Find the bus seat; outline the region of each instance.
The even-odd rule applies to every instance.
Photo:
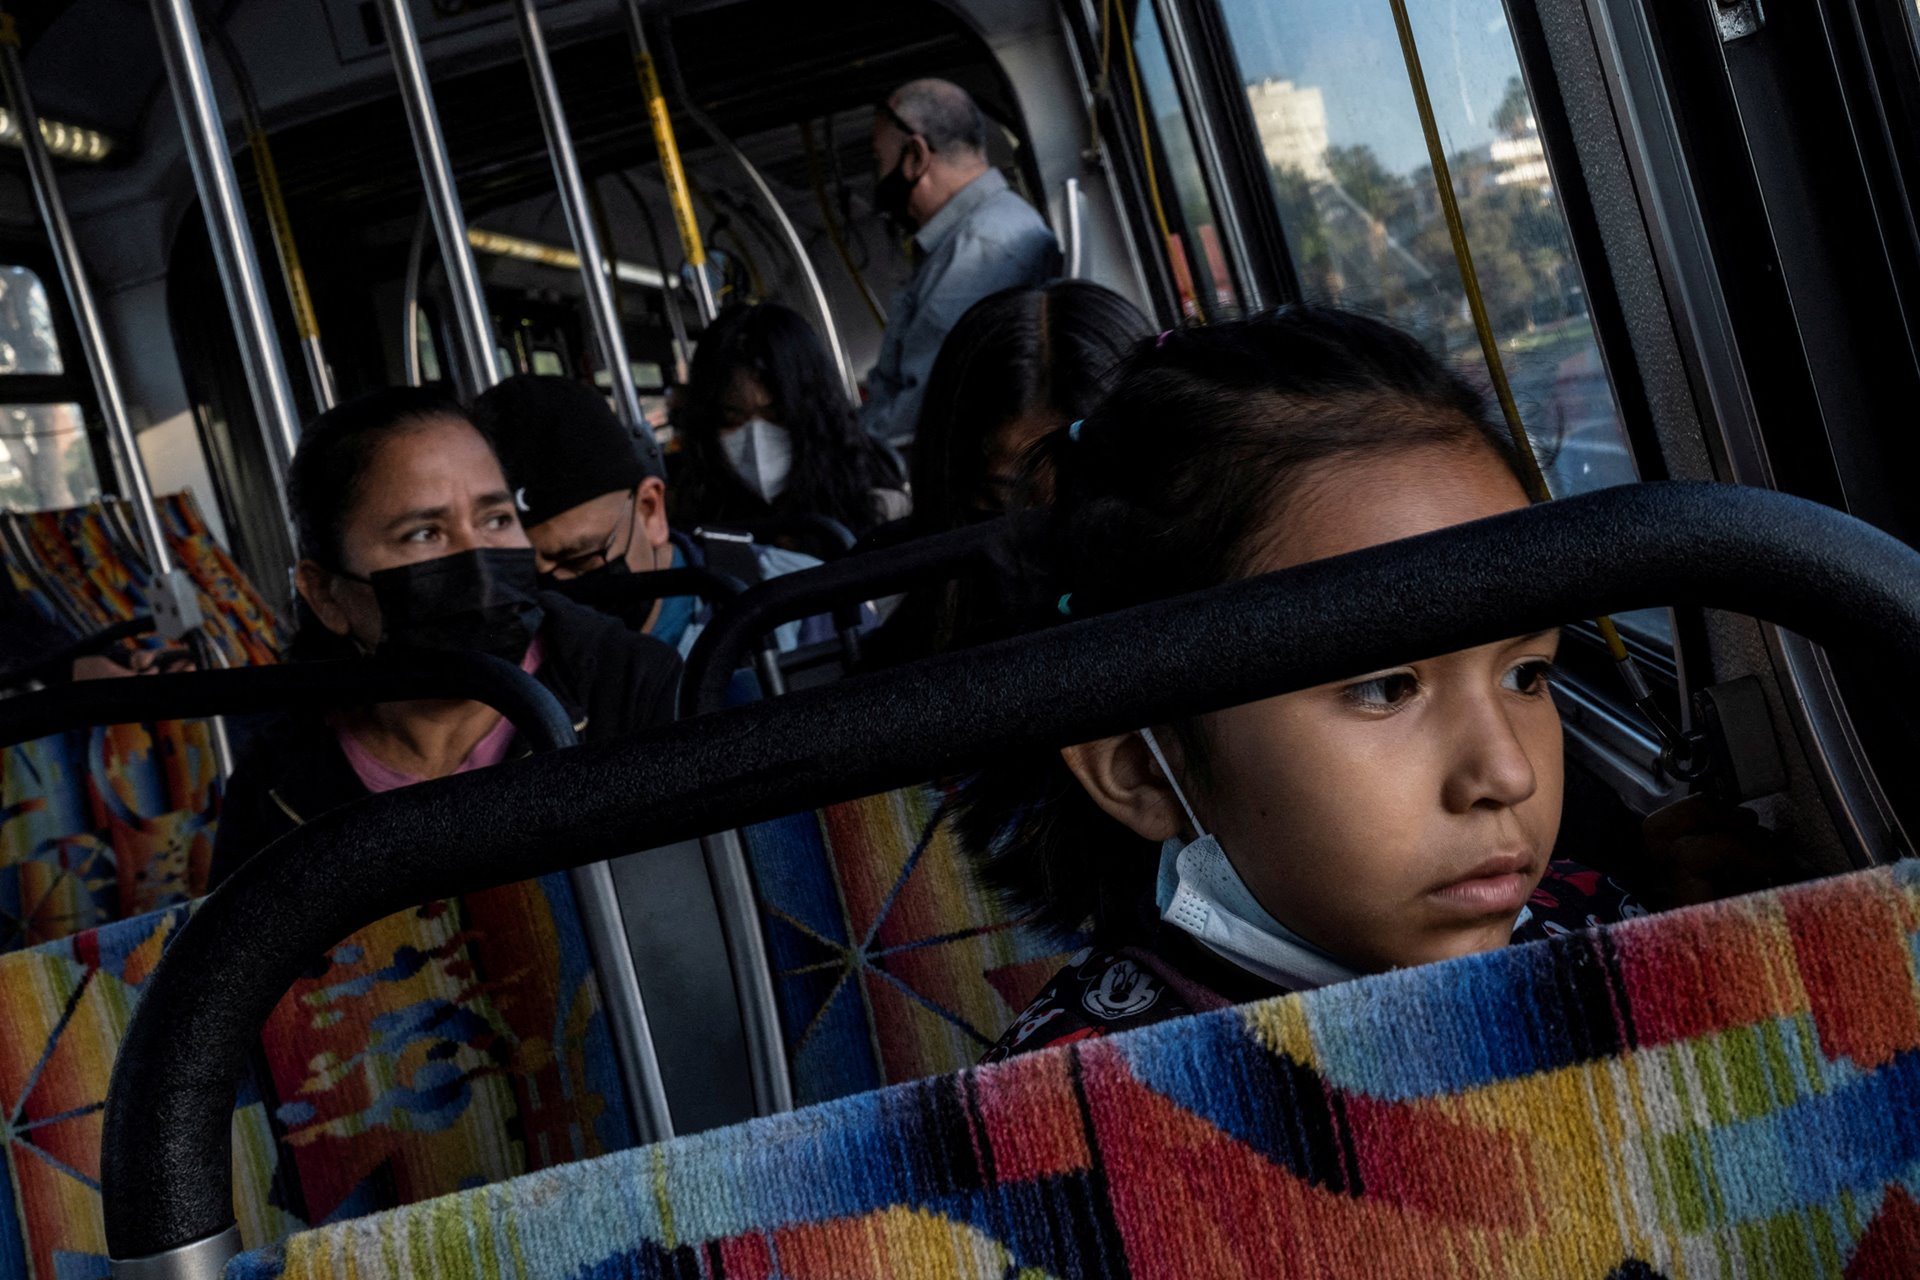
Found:
[[[1072,948],[1027,927],[974,878],[946,823],[937,790],[910,787],[746,828],[741,832],[755,880],[783,1024],[795,1099],[803,1105],[969,1067],[1056,972]]]
[[[5,545],[14,558],[28,563],[12,565],[17,583],[29,594],[39,593],[51,616],[68,618],[84,633],[146,612],[151,575],[132,548],[121,524],[127,516],[114,499],[77,508],[5,515]],[[205,634],[228,664],[243,665],[275,661],[287,638],[268,604],[210,532],[190,494],[182,493],[160,499],[162,522],[171,549],[199,591]]]
[[[622,1149],[636,1140],[568,876],[557,875],[427,905],[380,921],[334,949],[282,999],[266,1028],[251,1077],[242,1082],[233,1122],[236,1217],[251,1248],[273,1243],[294,1231]],[[107,1274],[98,1183],[102,1114],[112,1060],[143,985],[191,906],[180,906],[0,956],[0,1126],[7,1144],[0,1166],[0,1280],[54,1280]]]
[[[117,725],[0,749],[0,953],[186,901],[204,891],[222,787],[209,730],[200,722]],[[0,544],[6,548],[4,571],[33,606],[71,626],[93,630],[147,612],[148,573],[129,552],[117,523],[124,514],[113,502],[57,511],[0,516]],[[209,531],[190,494],[161,498],[163,525],[175,553],[199,589],[207,636],[224,659],[233,665],[273,662],[283,641],[280,622]]]
[[[204,891],[221,789],[209,729],[202,721],[119,725],[66,733],[0,749],[0,952],[50,941],[81,930],[184,902]]]
[[[1920,1021],[1920,864],[1908,862],[1147,1027],[607,1157],[308,1233],[229,1263],[229,1279],[488,1275],[726,1278],[1095,1276],[1182,1277],[1509,1275],[1643,1278],[1743,1274],[1868,1278],[1915,1274],[1920,1255]]]

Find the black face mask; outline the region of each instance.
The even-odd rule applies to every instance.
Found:
[[[410,654],[461,651],[488,653],[517,664],[523,659],[545,615],[536,598],[538,586],[534,552],[529,548],[480,548],[379,571],[362,580],[372,587],[382,616],[383,633],[376,652]]]
[[[623,557],[614,559],[595,569],[577,574],[569,579],[560,580],[542,576],[541,588],[557,593],[574,602],[607,613],[620,614],[620,603],[628,597],[624,585],[635,576]]]
[[[874,192],[874,206],[903,236],[912,234],[918,230],[918,224],[911,214],[909,206],[914,183],[904,175],[904,166],[911,147],[903,147],[898,163],[891,171],[877,181]]]
[[[630,503],[627,513],[627,534],[624,544],[616,554],[612,543],[618,535],[617,527],[597,555],[601,563],[593,569],[575,572],[563,580],[552,573],[539,575],[539,588],[560,594],[578,603],[596,607],[609,598],[609,593],[616,597],[621,594],[621,581],[634,575],[627,560],[640,522]]]

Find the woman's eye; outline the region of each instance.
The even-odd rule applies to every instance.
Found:
[[[1533,659],[1518,664],[1509,670],[1502,680],[1502,687],[1522,695],[1537,696],[1547,691],[1554,668],[1552,662],[1542,659]]]
[[[1343,690],[1344,696],[1353,703],[1373,709],[1390,709],[1399,707],[1412,699],[1419,692],[1419,679],[1411,672],[1394,672],[1350,685]]]

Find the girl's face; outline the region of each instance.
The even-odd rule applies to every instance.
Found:
[[[1543,875],[1559,825],[1563,783],[1561,728],[1546,678],[1558,644],[1558,631],[1504,641],[1203,716],[1208,768],[1194,804],[1254,895],[1280,922],[1356,967],[1379,971],[1504,946],[1518,913]],[[1388,457],[1326,464],[1310,474],[1252,570],[1266,572],[1498,514],[1527,505],[1522,488],[1492,451],[1427,449]]]

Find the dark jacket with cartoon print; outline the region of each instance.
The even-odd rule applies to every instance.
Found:
[[[1148,946],[1090,947],[1077,952],[980,1060],[989,1064],[1022,1053],[1122,1031],[1191,1013],[1215,1009],[1281,994],[1280,989],[1231,964],[1172,926],[1161,924]],[[1555,860],[1521,913],[1511,938],[1514,943],[1533,941],[1646,913],[1611,877],[1573,862]]]

